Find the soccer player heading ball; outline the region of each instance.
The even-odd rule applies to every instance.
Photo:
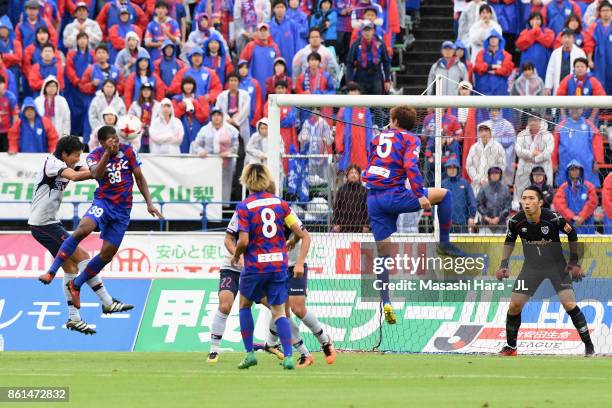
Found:
[[[66,285],[70,292],[72,304],[78,309],[80,308],[80,289],[83,284],[98,274],[110,262],[118,250],[129,224],[132,205],[134,179],[147,204],[147,209],[150,214],[162,218],[161,214],[152,204],[146,180],[142,172],[140,158],[130,145],[121,144],[113,126],[102,126],[97,134],[101,146],[91,152],[86,161],[92,176],[100,184],[95,192],[92,204],[71,236],[64,240],[48,272],[39,278],[44,283],[49,283],[54,277],[57,271],[76,251],[80,242],[94,231],[98,226],[103,243],[100,253],[91,259],[83,271]]]
[[[400,214],[416,212],[420,210],[429,210],[436,204],[440,228],[440,242],[437,249],[440,254],[456,257],[465,257],[465,252],[450,243],[449,237],[453,204],[451,193],[443,188],[424,188],[418,161],[421,144],[419,137],[411,132],[416,124],[416,109],[406,106],[397,106],[390,110],[390,129],[384,131],[370,143],[368,158],[369,164],[364,177],[368,190],[367,201],[368,211],[379,257],[390,257],[390,237],[397,229],[397,219]],[[396,318],[391,304],[388,289],[383,289],[380,294],[384,306],[385,320],[390,324],[396,323]],[[389,282],[388,269],[380,275],[382,282]]]
[[[522,210],[509,220],[501,265],[496,274],[497,279],[502,280],[509,277],[509,258],[513,251],[517,236],[521,236],[525,260],[514,286],[506,321],[507,345],[502,348],[500,355],[513,356],[517,354],[517,339],[521,321],[522,308],[546,278],[550,280],[564,308],[570,317],[585,346],[585,355],[590,356],[594,354],[594,349],[585,317],[575,301],[572,280],[581,281],[584,276],[584,272],[578,263],[577,236],[576,230],[560,215],[548,209],[543,208],[543,193],[537,186],[530,186],[523,191],[521,198]],[[562,230],[567,235],[570,248],[570,259],[568,264],[563,255],[559,235]]]

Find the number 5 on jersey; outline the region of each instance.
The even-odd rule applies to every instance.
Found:
[[[392,147],[392,140],[393,135],[384,132],[379,135],[379,143],[376,150],[377,154],[380,158],[384,158],[388,157],[391,153]]]

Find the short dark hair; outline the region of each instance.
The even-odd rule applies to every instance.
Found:
[[[41,46],[41,53],[44,49],[49,48],[51,48],[54,53],[55,51],[55,46],[53,44],[49,43],[46,43]]]
[[[351,170],[356,170],[360,176],[362,171],[362,170],[358,164],[353,164],[355,163],[351,164],[347,167],[345,174],[348,175],[348,172],[349,174]]]
[[[604,0],[599,3],[597,10],[600,11],[601,11],[601,9],[605,7],[612,8],[612,4],[609,2]]]
[[[183,89],[184,85],[188,84],[192,84],[194,87],[194,93],[195,93],[197,86],[197,84],[194,78],[190,76],[184,76],[181,81],[181,91],[183,91]]]
[[[6,84],[6,78],[5,80],[4,76],[0,75],[0,84]]]
[[[394,107],[390,111],[390,116],[391,120],[395,120],[400,128],[409,131],[413,129],[416,123],[416,119],[417,115],[416,110],[412,107],[404,105]]]
[[[361,94],[361,90],[362,91],[360,86],[357,82],[351,81],[346,85],[346,89],[347,93],[353,91],[359,91]]]
[[[283,80],[279,80],[274,83],[274,88],[281,87],[288,88],[288,84],[287,81]]]
[[[521,72],[525,71],[526,70],[530,70],[535,71],[535,68],[532,62],[528,61],[524,63],[523,64],[521,67]]]
[[[322,35],[321,29],[317,27],[314,27],[310,29],[308,34],[308,38],[310,38],[310,34],[315,31],[319,33],[319,35]]]
[[[588,60],[587,58],[579,57],[574,60],[573,65],[575,68],[576,64],[577,63],[582,62],[584,64],[588,67],[589,65]]]
[[[492,14],[492,9],[488,4],[484,4],[480,6],[479,10],[479,14],[486,10],[490,13]]]
[[[231,72],[231,73],[227,75],[227,77],[226,82],[229,83],[229,80],[232,78],[234,78],[240,81],[240,79],[239,75],[235,72]]]
[[[539,200],[543,200],[544,198],[542,190],[537,186],[533,185],[530,185],[523,190],[523,192],[528,191],[532,191],[536,192],[537,195]]]
[[[54,152],[55,157],[61,159],[62,153],[69,155],[76,151],[82,151],[84,148],[83,144],[80,139],[80,138],[76,136],[69,135],[60,138],[57,143],[56,148]]]
[[[542,22],[544,21],[544,19],[542,13],[538,11],[534,11],[529,15],[528,22],[532,20],[535,17],[539,17]]]
[[[97,132],[98,139],[101,143],[108,139],[110,137],[117,134],[116,130],[113,126],[105,125],[104,124]]]
[[[100,42],[95,48],[95,52],[97,52],[99,50],[103,50],[109,53],[109,50],[107,44],[103,42]]]
[[[89,39],[89,38],[88,34],[84,31],[80,31],[77,35],[76,37],[77,41],[81,38],[85,37],[85,38]]]
[[[316,60],[320,62],[322,61],[321,55],[317,52],[313,52],[309,54],[307,58],[307,61],[309,61],[312,59]]]
[[[44,32],[50,35],[50,33],[49,29],[45,26],[39,26],[36,30],[35,34],[38,34],[40,32]]]
[[[169,6],[167,2],[163,0],[156,0],[154,8],[156,9],[160,7],[162,7],[168,9],[169,9]]]

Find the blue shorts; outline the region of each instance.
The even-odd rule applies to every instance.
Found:
[[[245,275],[241,275],[239,284],[239,288],[241,295],[253,302],[259,303],[263,297],[267,297],[268,304],[273,305],[280,305],[285,303],[288,297],[287,282],[287,275],[284,271],[279,273],[251,274]]]
[[[288,286],[289,296],[306,296],[307,292],[307,275],[308,273],[307,264],[304,264],[304,275],[300,278],[295,278],[293,275],[293,266],[288,268]]]
[[[110,243],[119,248],[130,221],[130,208],[119,209],[106,201],[99,199],[94,199],[91,206],[84,216],[95,221],[101,233],[101,239]]]
[[[394,188],[381,190],[368,190],[367,201],[368,212],[370,220],[372,232],[376,241],[383,241],[397,231],[397,220],[399,215],[403,213],[410,213],[418,211],[421,209],[418,199],[412,190],[408,190],[403,187],[398,187]],[[428,190],[425,188],[425,196],[428,196]]]
[[[239,289],[240,276],[240,272],[228,269],[220,269],[219,288],[219,292],[224,291],[222,290],[227,290],[232,292],[235,299]]]
[[[63,242],[69,235],[69,234],[60,222],[52,224],[37,226],[30,225],[31,232],[36,241],[43,245],[55,258]]]

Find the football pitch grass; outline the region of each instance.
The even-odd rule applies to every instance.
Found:
[[[104,407],[271,407],[278,403],[288,407],[523,407],[612,407],[612,357],[593,358],[538,356],[499,357],[495,356],[380,354],[376,353],[339,353],[334,365],[327,365],[321,353],[315,353],[315,366],[284,372],[277,359],[267,354],[257,353],[259,365],[246,370],[236,369],[243,353],[224,353],[216,365],[207,364],[205,353],[56,353],[2,352],[0,356],[0,386],[50,386],[70,388],[70,403],[31,403],[5,404],[9,406]]]

